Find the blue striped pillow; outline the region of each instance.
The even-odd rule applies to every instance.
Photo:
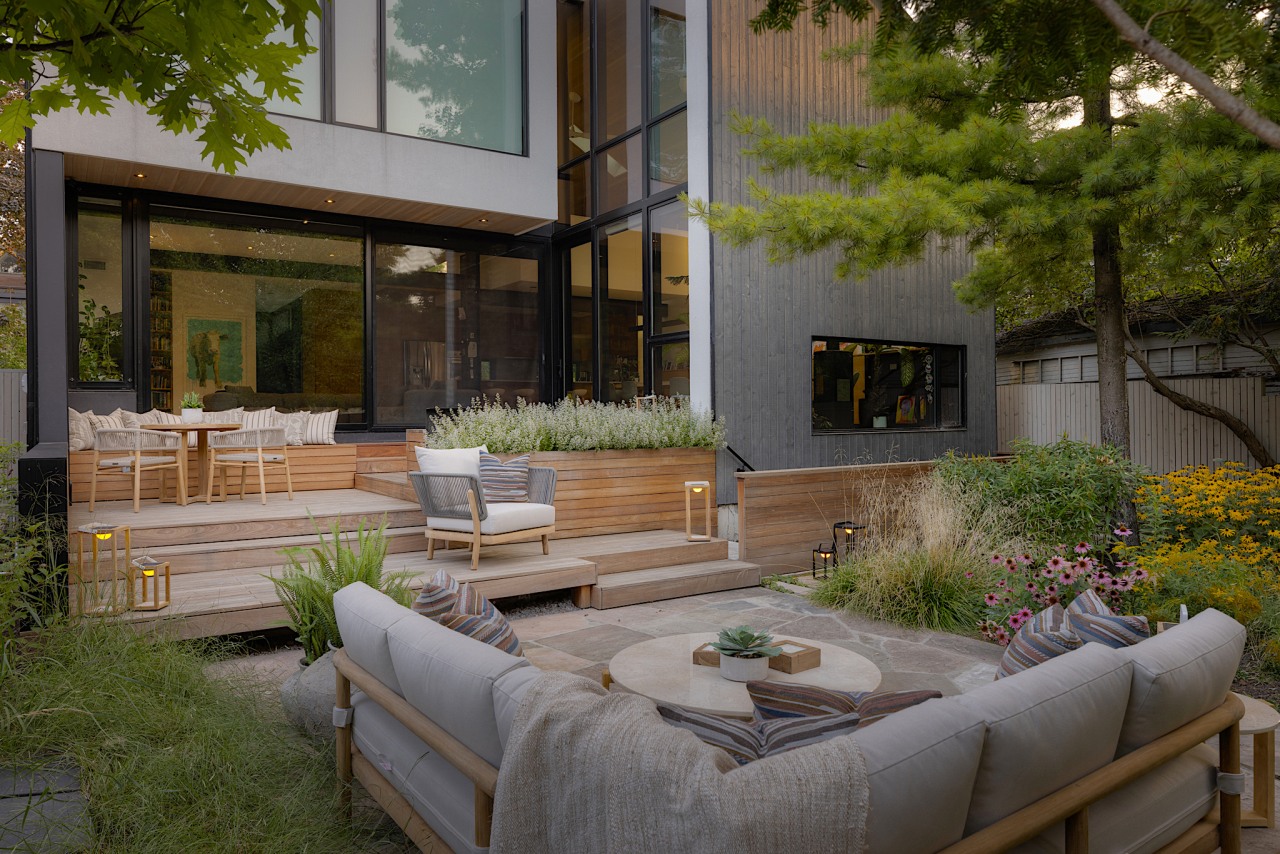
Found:
[[[418,596],[411,606],[412,610],[438,622],[444,615],[456,610],[460,601],[461,591],[458,583],[446,570],[440,569],[431,581],[425,582]]]
[[[1015,674],[1082,646],[1083,640],[1074,633],[1063,608],[1056,604],[1034,616],[1020,627],[1008,645],[998,668],[996,679]]]
[[[528,502],[529,464],[529,455],[525,454],[517,457],[504,464],[495,456],[481,452],[479,468],[481,486],[486,502]]]
[[[857,713],[816,715],[809,717],[750,722],[730,719],[658,702],[657,707],[662,717],[668,724],[691,732],[704,742],[723,749],[740,765],[745,765],[752,761],[853,732],[860,721]]]
[[[1133,645],[1151,636],[1147,617],[1139,616],[1115,615],[1095,591],[1088,589],[1077,596],[1067,608],[1067,618],[1070,629],[1085,642],[1099,643],[1112,648],[1121,648]]]
[[[451,613],[439,619],[439,623],[443,626],[497,648],[514,656],[523,655],[520,643],[512,627],[505,617],[495,611],[494,616]]]

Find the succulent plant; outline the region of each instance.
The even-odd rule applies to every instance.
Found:
[[[727,628],[720,631],[717,641],[711,643],[711,647],[726,656],[741,658],[773,658],[782,652],[781,647],[773,646],[773,636],[765,630],[758,633],[746,625],[733,628]]]
[[[181,400],[182,408],[195,409],[203,409],[203,403],[200,396],[197,392],[191,391],[184,394]]]

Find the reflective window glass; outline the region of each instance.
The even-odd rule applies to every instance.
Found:
[[[334,92],[335,122],[376,128],[378,121],[378,0],[342,0],[331,7],[334,18]]]
[[[689,273],[688,250],[688,218],[686,205],[678,200],[653,209],[650,214],[652,290],[655,300],[657,312],[653,325],[655,335],[689,330]]]
[[[571,247],[561,255],[561,264],[564,292],[568,295],[570,375],[567,379],[570,393],[579,399],[588,400],[593,398],[593,387],[595,342],[592,315],[592,245],[588,242]]]
[[[655,372],[653,392],[659,395],[671,397],[688,397],[690,393],[690,343],[687,340],[656,345]]]
[[[601,321],[600,331],[603,375],[601,385],[602,399],[609,401],[623,401],[633,399],[645,387],[644,364],[643,258],[643,216],[637,214],[605,226],[601,231],[599,252],[602,288]]]
[[[315,49],[289,71],[289,75],[299,80],[301,90],[298,101],[275,97],[267,99],[265,109],[269,112],[318,120],[322,118],[322,65],[319,47],[321,27],[319,17],[313,17],[308,20],[306,29],[308,45]],[[245,86],[251,92],[258,95],[263,94],[263,87],[256,80],[254,74],[250,73],[244,79]],[[291,31],[281,26],[271,37],[271,41],[292,43]]]
[[[602,151],[597,157],[600,213],[607,212],[644,198],[644,188],[640,134],[636,134]]]
[[[559,173],[559,222],[568,225],[574,225],[591,218],[591,205],[590,160],[584,160]]]
[[[124,283],[122,264],[122,223],[120,202],[112,200],[81,199],[77,210],[77,239],[78,243],[77,278],[78,379],[83,382],[117,382],[124,379],[123,363]]]
[[[813,430],[818,431],[870,429],[875,430],[910,430],[963,427],[963,348],[937,345],[888,343],[814,338],[812,344]]]
[[[612,139],[639,125],[642,119],[641,83],[643,76],[644,19],[642,13],[642,0],[598,0],[598,50],[596,58],[599,91],[598,108],[602,142]]]
[[[650,180],[649,192],[653,194],[686,183],[688,179],[687,124],[687,112],[683,111],[650,128]]]
[[[651,0],[650,11],[650,116],[659,115],[687,100],[687,85],[685,35],[685,0]]]
[[[589,4],[561,0],[557,5],[558,41],[558,59],[559,163],[563,164],[589,151],[591,143],[590,32]]]
[[[524,120],[522,0],[388,0],[385,27],[386,49],[386,127],[388,131],[511,153],[523,153],[523,124]]]

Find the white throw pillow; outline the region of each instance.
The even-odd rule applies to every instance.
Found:
[[[337,444],[334,436],[338,414],[338,409],[325,412],[314,412],[310,414],[303,439],[303,444],[325,444],[330,445]]]
[[[239,425],[243,423],[245,412],[244,407],[239,407],[220,411],[204,411],[201,422],[208,424],[234,424]]]
[[[169,412],[157,409],[153,409],[145,413],[141,413],[137,416],[139,425],[160,424],[181,424],[182,420],[180,416]]]
[[[415,445],[415,451],[420,471],[439,474],[468,474],[480,479],[480,453],[488,453],[487,446],[482,445],[474,448],[450,449],[433,449]]]
[[[277,413],[277,426],[284,426],[286,433],[286,444],[293,446],[303,446],[307,426],[310,420],[311,415],[309,411],[287,413]]]
[[[102,429],[123,429],[125,426],[123,419],[118,415],[114,413],[110,415],[97,415],[89,411],[86,415],[92,428],[95,432]],[[121,410],[116,410],[117,414]]]
[[[91,450],[94,446],[94,428],[91,423],[92,411],[81,413],[69,408],[68,412],[69,442],[69,451]]]
[[[132,429],[138,429],[140,425],[139,422],[138,414],[132,411],[117,408],[110,416],[119,419],[125,428]]]
[[[265,429],[279,426],[277,414],[274,406],[266,409],[243,412],[242,428],[247,429]]]

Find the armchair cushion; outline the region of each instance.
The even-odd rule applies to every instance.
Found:
[[[486,502],[529,502],[529,454],[524,454],[504,463],[498,457],[482,452],[479,456],[479,478]]]
[[[496,503],[487,505],[487,517],[480,522],[480,533],[487,536],[503,534],[553,525],[555,521],[555,509],[553,505],[543,504],[514,502],[512,503]],[[428,517],[428,526],[440,530],[474,533],[471,519]]]

